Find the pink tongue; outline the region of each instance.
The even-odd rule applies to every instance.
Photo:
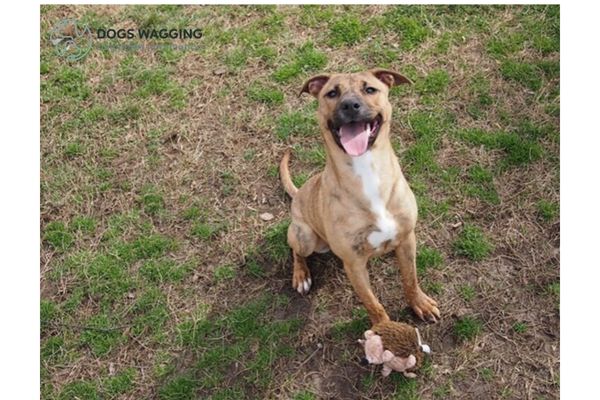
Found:
[[[360,156],[367,150],[369,137],[370,133],[365,122],[357,122],[344,125],[340,129],[340,140],[342,145],[347,153],[352,156]]]

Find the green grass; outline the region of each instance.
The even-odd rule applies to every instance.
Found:
[[[172,396],[180,392],[190,395],[201,389],[214,395],[229,390],[242,394],[248,387],[240,387],[237,383],[232,387],[223,387],[223,378],[233,363],[241,363],[243,372],[240,378],[254,388],[265,388],[270,382],[273,372],[273,366],[279,359],[291,356],[294,351],[287,342],[297,335],[300,321],[296,319],[281,319],[273,320],[266,315],[273,307],[281,307],[287,305],[287,298],[280,298],[267,294],[262,297],[246,301],[245,305],[237,307],[211,320],[204,318],[186,321],[180,324],[178,328],[181,343],[185,346],[193,346],[198,352],[199,358],[194,368],[170,380],[160,391],[162,398],[168,398],[167,393]],[[228,338],[225,342],[218,338]]]
[[[59,221],[53,221],[48,224],[44,230],[43,240],[46,242],[56,250],[60,252],[61,251],[65,251],[71,247],[74,243],[73,235],[69,232],[63,223]]]
[[[312,42],[307,42],[300,47],[299,47],[291,57],[291,61],[283,65],[273,73],[273,79],[277,82],[284,83],[304,73],[313,72],[323,69],[327,63],[327,56],[323,53],[317,50]]]
[[[293,146],[293,155],[299,158],[303,162],[310,163],[313,167],[324,168],[326,161],[326,153],[322,146],[314,146],[310,147],[298,146]]]
[[[197,382],[190,377],[184,376],[179,376],[174,378],[162,387],[160,389],[158,393],[158,398],[161,400],[192,400],[196,398],[195,394]]]
[[[536,205],[537,213],[540,218],[546,222],[550,222],[554,220],[558,215],[559,211],[559,207],[557,203],[552,202],[545,200],[539,200]]]
[[[417,252],[416,263],[417,269],[419,274],[424,273],[427,269],[432,268],[436,268],[440,267],[444,259],[442,255],[439,250],[426,246],[421,246]]]
[[[470,340],[474,338],[481,332],[482,328],[482,324],[477,318],[470,316],[466,316],[457,320],[454,325],[454,332],[457,338],[462,341]]]
[[[559,298],[560,294],[560,283],[558,282],[556,282],[549,285],[548,284],[547,291],[548,293],[557,298]]]
[[[214,238],[220,232],[222,228],[220,225],[212,224],[201,222],[197,222],[191,227],[190,233],[192,236],[205,241],[208,241]]]
[[[311,392],[306,390],[301,390],[303,391],[298,392],[295,394],[294,395],[293,400],[317,400],[317,398],[314,393]]]
[[[418,389],[418,383],[416,379],[407,378],[403,375],[398,373],[392,373],[390,376],[391,383],[394,385],[394,392],[391,397],[392,399],[397,400],[419,400]]]
[[[80,336],[80,343],[89,348],[96,357],[100,357],[106,355],[123,340],[120,327],[116,327],[113,320],[105,314],[99,314],[85,321],[85,327]]]
[[[428,74],[425,78],[420,80],[416,82],[415,87],[418,92],[423,95],[430,94],[438,94],[444,92],[448,86],[451,80],[449,75],[447,71],[442,69],[435,69]]]
[[[275,262],[281,262],[286,260],[291,255],[291,251],[287,242],[287,233],[290,222],[286,220],[278,223],[269,227],[265,233],[264,238],[265,244],[264,248],[268,257]]]
[[[142,191],[140,198],[141,203],[145,212],[150,215],[156,215],[165,208],[165,202],[163,197],[156,188],[150,186],[146,186]]]
[[[263,84],[254,83],[248,88],[247,93],[248,97],[253,101],[260,102],[271,105],[275,105],[282,104],[284,99],[284,95],[281,90],[263,85]]]
[[[109,397],[116,397],[125,394],[134,388],[134,380],[136,376],[136,370],[132,368],[128,368],[118,373],[113,376],[106,378],[103,383],[104,391]]]
[[[173,260],[167,259],[152,259],[143,263],[139,270],[140,276],[149,282],[156,283],[168,283],[181,281],[190,271],[193,267],[192,263],[179,264]]]
[[[498,204],[500,200],[494,184],[492,172],[479,165],[474,165],[468,169],[467,185],[465,185],[465,192],[468,196],[478,198],[483,201],[492,204]]]
[[[494,375],[494,371],[489,368],[482,368],[479,370],[479,374],[485,382],[489,382],[493,379]]]
[[[493,251],[494,247],[485,236],[480,228],[472,225],[465,225],[463,229],[454,242],[452,246],[455,254],[458,256],[463,256],[473,261],[480,261],[484,259]]]
[[[330,45],[335,46],[346,45],[350,46],[362,41],[369,31],[368,25],[355,16],[351,15],[347,15],[336,20],[330,22]]]
[[[300,111],[291,111],[280,116],[277,120],[277,124],[275,130],[277,137],[281,140],[286,140],[291,137],[298,136],[311,136],[316,134],[318,130],[316,119],[312,112]]]
[[[394,6],[383,15],[383,24],[386,29],[399,35],[400,39],[400,47],[405,50],[411,50],[424,42],[431,32],[425,21],[419,19],[414,16],[410,16],[405,13],[405,6]]]
[[[233,279],[236,275],[236,272],[232,265],[224,265],[218,267],[214,269],[213,276],[216,283],[217,283]]]
[[[505,60],[500,67],[501,74],[505,79],[516,82],[533,91],[537,91],[542,87],[543,81],[543,72],[535,64],[515,61],[511,60]]]
[[[495,99],[492,97],[489,79],[482,74],[477,74],[470,79],[469,90],[473,97],[473,101],[467,106],[467,111],[472,118],[476,119],[480,119],[484,117],[486,112],[494,103]]]
[[[538,160],[542,157],[542,148],[538,142],[529,138],[525,138],[516,133],[500,132],[490,132],[474,129],[468,129],[458,131],[458,137],[470,144],[477,145],[482,145],[489,149],[496,149],[500,150],[505,154],[500,164],[501,168],[518,166],[534,162]]]
[[[70,229],[74,231],[79,232],[86,234],[92,234],[96,231],[97,222],[95,218],[81,215],[82,216],[77,216],[73,218],[70,225]]]
[[[501,58],[512,54],[522,50],[524,45],[526,41],[526,37],[523,33],[519,32],[514,33],[510,34],[499,35],[491,39],[487,44],[486,49],[489,54],[496,58]]]
[[[459,293],[462,298],[467,302],[468,302],[472,301],[475,297],[476,296],[476,292],[474,288],[470,285],[463,285],[459,287]]]
[[[528,329],[528,325],[524,322],[517,322],[513,324],[512,328],[514,332],[518,334],[522,334],[526,332]]]
[[[91,382],[87,381],[75,381],[64,386],[58,398],[60,400],[71,400],[75,399],[82,400],[100,400],[101,398],[98,392],[98,390],[95,384]]]
[[[71,142],[73,143],[68,143],[65,147],[64,153],[66,157],[73,158],[83,155],[84,151],[84,149],[83,145],[79,142]]]
[[[444,291],[444,287],[442,283],[438,282],[426,282],[424,285],[426,292],[428,292],[432,293],[436,295],[441,295]]]
[[[449,397],[451,393],[451,388],[449,383],[443,385],[436,388],[432,393],[434,398],[439,399],[445,399]]]
[[[338,341],[346,340],[353,341],[362,338],[364,333],[371,326],[366,310],[362,308],[352,310],[352,319],[338,322],[333,325],[331,329],[331,333],[334,339]]]
[[[292,180],[295,186],[299,188],[299,187],[303,186],[305,182],[309,179],[310,175],[309,174],[304,172],[299,172],[301,173],[296,173],[292,178]]]
[[[441,142],[442,137],[454,122],[454,116],[444,111],[438,110],[424,111],[411,113],[408,117],[408,123],[416,139],[415,143],[406,149],[403,155],[403,168],[407,170],[409,176],[424,173],[434,173],[438,171],[439,167],[436,160],[436,154]]]
[[[87,82],[87,78],[84,71],[80,68],[74,67],[62,66],[59,70],[52,74],[52,78],[47,82],[43,82],[41,86],[41,93],[42,101],[57,101],[62,99],[85,100],[90,96],[92,91]]]

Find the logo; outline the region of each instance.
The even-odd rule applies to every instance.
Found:
[[[88,27],[79,23],[76,19],[65,19],[56,24],[52,29],[50,33],[50,40],[58,55],[65,58],[69,61],[77,61],[82,59],[88,54],[92,47],[92,33]]]

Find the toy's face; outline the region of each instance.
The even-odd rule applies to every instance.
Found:
[[[361,359],[361,364],[365,365],[372,364],[381,364],[384,362],[383,357],[384,351],[382,341],[380,336],[375,334],[373,331],[369,330],[364,333],[365,340],[359,340],[359,343],[364,346],[365,353],[365,357]]]

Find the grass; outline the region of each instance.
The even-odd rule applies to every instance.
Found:
[[[282,104],[284,99],[284,95],[282,91],[275,88],[256,83],[253,83],[248,89],[247,94],[250,99],[257,102],[261,102],[266,104],[273,105]]]
[[[546,200],[539,200],[536,205],[537,211],[539,217],[546,222],[551,222],[557,217],[559,212],[559,208],[557,203],[550,202]]]
[[[463,130],[458,132],[458,136],[465,141],[470,144],[483,146],[489,149],[499,149],[505,154],[500,165],[502,168],[518,166],[531,163],[536,161],[542,157],[542,148],[538,141],[528,138],[524,138],[515,132],[488,132],[475,129],[470,130]]]
[[[473,261],[480,261],[487,257],[490,254],[494,247],[484,235],[480,228],[472,225],[465,225],[463,229],[453,244],[453,248],[456,255],[466,257]]]
[[[83,346],[87,346],[95,356],[99,357],[107,354],[122,340],[122,336],[118,328],[115,328],[113,322],[106,314],[101,314],[90,318],[86,322],[86,329],[81,333],[80,342]]]
[[[287,241],[287,233],[290,222],[288,221],[282,221],[270,227],[265,233],[264,239],[265,241],[265,249],[268,256],[275,262],[281,262],[287,259],[290,254],[290,250]]]
[[[53,221],[47,225],[44,234],[43,239],[51,246],[58,251],[65,251],[73,245],[74,241],[73,235],[69,232],[63,223],[59,221]]]
[[[441,265],[443,261],[443,257],[439,250],[426,246],[420,246],[418,250],[416,261],[417,269],[418,273],[424,273],[427,269],[432,268],[437,268]]]
[[[512,328],[514,332],[518,334],[522,334],[526,332],[528,329],[528,325],[524,322],[517,322],[513,324]]]
[[[157,189],[151,186],[146,186],[142,191],[140,201],[142,204],[145,212],[151,215],[156,215],[165,208],[165,202],[163,197],[157,190]]]
[[[370,324],[366,310],[362,309],[352,309],[352,319],[348,321],[340,321],[334,324],[332,328],[332,336],[337,340],[350,340],[348,341],[356,340],[363,337],[364,332],[368,329]]]
[[[459,340],[464,341],[473,339],[481,332],[482,328],[482,324],[477,318],[470,316],[464,316],[456,321],[454,325],[454,333]]]
[[[463,285],[459,287],[459,291],[460,295],[466,302],[470,302],[474,299],[476,295],[476,291],[475,290],[472,286],[468,285]]]
[[[398,34],[401,40],[401,48],[405,50],[410,50],[422,43],[430,35],[430,31],[426,24],[413,16],[409,16],[404,12],[405,8],[400,6],[391,7],[389,11],[384,14],[384,24],[385,28]]]
[[[222,265],[224,266],[220,266],[215,269],[213,274],[215,282],[219,283],[220,282],[233,279],[235,277],[236,273],[233,267],[229,265]]]
[[[202,222],[196,222],[192,227],[190,231],[191,235],[202,240],[207,241],[213,239],[222,228],[221,226],[215,224],[211,224]]]
[[[557,379],[547,379],[558,368],[560,283],[558,256],[560,109],[560,10],[558,6],[470,6],[466,5],[320,6],[48,6],[41,8],[40,75],[40,240],[40,390],[44,399],[105,399],[128,398],[187,399],[296,398],[348,397],[404,399],[453,397],[479,381],[480,398],[499,398],[510,380],[510,398],[557,398]],[[433,346],[434,355],[413,381],[395,373],[383,380],[377,368],[358,365],[362,351],[356,342],[371,322],[333,254],[309,256],[314,288],[304,297],[291,289],[291,252],[287,242],[290,200],[279,185],[278,164],[285,147],[292,147],[291,176],[300,187],[328,161],[315,116],[318,102],[297,92],[309,77],[320,73],[361,71],[375,66],[399,71],[415,82],[389,91],[393,110],[390,137],[403,171],[418,201],[416,266],[423,290],[439,302],[442,320],[421,330],[426,342],[453,345]],[[95,29],[108,26],[169,28],[202,27],[203,35],[194,51],[162,47],[140,52],[93,49],[86,59],[71,63],[58,57],[46,35],[57,20],[74,15]],[[370,261],[371,287],[393,320],[414,323],[403,295],[395,257],[391,254]],[[526,363],[518,357],[512,344],[495,335],[486,335],[484,352],[474,340],[489,331],[542,343]],[[515,263],[519,260],[545,260],[542,269],[536,263]],[[527,307],[527,322],[513,318]],[[317,376],[326,378],[326,389],[311,379]],[[272,213],[274,220],[262,221],[261,213]],[[454,370],[468,358],[468,368]]]
[[[291,137],[298,136],[309,136],[314,135],[319,131],[315,120],[313,114],[303,111],[292,111],[281,115],[278,119],[275,130],[277,137],[281,140],[285,140]]]
[[[368,33],[368,29],[369,25],[365,23],[355,16],[351,15],[347,15],[332,22],[330,30],[330,44],[333,46],[346,45],[351,46],[361,41]]]
[[[488,382],[492,380],[494,375],[493,371],[489,368],[482,368],[479,372],[480,375],[484,381]]]
[[[327,65],[327,58],[325,54],[317,50],[312,42],[307,42],[299,47],[292,56],[292,60],[289,62],[283,65],[273,73],[273,79],[279,83],[285,83],[303,73],[318,71]]]
[[[428,74],[424,79],[420,80],[416,83],[416,89],[419,93],[423,95],[430,94],[437,94],[441,93],[445,91],[450,82],[450,77],[447,71],[440,69],[435,69]]]
[[[500,69],[503,77],[508,80],[514,81],[524,86],[533,91],[538,91],[541,87],[543,82],[542,75],[542,71],[534,64],[521,62],[510,60],[506,60],[501,65]]]
[[[295,319],[271,320],[265,317],[265,312],[283,300],[266,295],[260,298],[250,300],[247,304],[233,309],[219,318],[212,320],[185,321],[178,326],[178,334],[182,344],[196,347],[198,354],[198,360],[195,368],[171,378],[160,390],[160,398],[172,398],[172,396],[195,396],[197,390],[201,390],[205,393],[211,393],[215,396],[224,395],[230,390],[240,395],[245,391],[239,384],[232,387],[223,386],[222,380],[228,368],[232,368],[232,363],[240,361],[243,365],[243,379],[256,387],[263,387],[268,384],[273,372],[273,365],[280,358],[288,357],[294,352],[284,339],[294,337],[297,333],[299,321]],[[224,336],[228,337],[227,343],[211,343],[211,339],[217,339]],[[239,357],[245,354],[244,361]]]
[[[468,174],[468,180],[465,189],[465,193],[469,196],[478,198],[485,202],[492,204],[498,204],[500,201],[499,196],[495,188],[493,180],[494,177],[492,172],[485,168],[479,165],[476,165],[469,168],[467,172]]]

